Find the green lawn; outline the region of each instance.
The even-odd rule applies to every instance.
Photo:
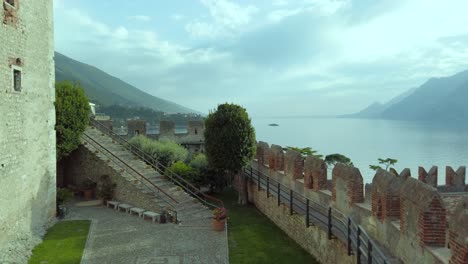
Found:
[[[286,263],[299,264],[303,263],[312,264],[319,263],[309,253],[304,250],[294,241],[289,237],[271,221],[253,206],[242,207],[237,204],[237,193],[233,191],[227,191],[217,195],[217,197],[223,200],[228,211],[229,215],[228,227],[229,233],[229,243],[230,263],[235,264],[253,263],[258,264],[273,264],[278,263],[282,264]]]
[[[79,221],[65,221],[59,222],[51,228],[47,232],[42,243],[35,247],[33,254],[29,261],[30,264],[40,264],[44,263],[51,264],[71,264],[75,263],[79,264],[82,256],[91,222],[86,220],[81,220]]]

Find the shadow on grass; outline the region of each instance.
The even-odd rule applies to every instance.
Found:
[[[33,254],[29,261],[29,264],[40,264],[44,263],[51,264],[68,263],[73,264],[75,263],[80,264],[81,259],[86,242],[91,221],[83,220],[77,221],[63,221],[59,222],[51,228],[47,232],[42,243],[35,247]]]
[[[253,263],[259,264],[290,263],[299,264],[303,263],[312,264],[319,263],[315,258],[303,249],[285,233],[257,209],[253,205],[245,206],[241,206],[237,204],[237,193],[233,190],[228,190],[216,195],[218,198],[222,199],[229,214],[228,228],[229,234],[229,243],[230,263],[234,264]]]

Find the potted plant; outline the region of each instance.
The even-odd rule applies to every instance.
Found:
[[[100,180],[97,186],[97,196],[101,199],[102,199],[104,205],[107,201],[109,201],[113,199],[116,186],[116,184],[112,182],[109,176],[108,175],[104,175],[100,177]]]
[[[72,192],[67,189],[63,188],[57,188],[56,195],[56,213],[57,217],[62,218],[65,216],[66,212],[66,210],[65,203],[72,198],[73,194]]]
[[[85,199],[92,199],[94,195],[94,190],[96,186],[96,182],[95,182],[88,178],[87,178],[82,182],[83,188],[83,195]]]
[[[227,209],[223,207],[221,208],[215,208],[213,211],[213,220],[212,224],[213,230],[218,231],[223,231],[225,226],[225,224],[227,217]]]

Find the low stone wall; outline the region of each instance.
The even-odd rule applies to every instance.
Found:
[[[137,187],[142,184],[130,176],[127,172],[123,172],[120,168],[107,158],[100,153],[96,153],[95,149],[89,145],[81,145],[78,149],[73,152],[67,160],[63,172],[65,185],[70,184],[80,186],[84,180],[88,178],[95,182],[99,182],[102,175],[109,175],[112,182],[116,184],[115,195],[115,199],[138,207],[157,212],[161,209],[151,196],[145,194]]]
[[[311,254],[316,257],[320,263],[356,263],[356,258],[352,256],[348,256],[346,245],[337,239],[329,240],[326,232],[319,227],[313,226],[306,227],[306,225],[304,217],[296,214],[291,216],[289,213],[289,207],[283,204],[278,206],[276,197],[271,196],[267,199],[267,194],[265,190],[258,191],[257,185],[253,183],[249,183],[248,187],[249,201],[255,204],[256,207],[294,240],[302,247]]]
[[[282,147],[261,142],[257,146],[257,160],[251,163],[252,168],[259,171],[271,179],[284,185],[296,193],[325,208],[340,212],[344,218],[349,217],[362,228],[387,256],[392,256],[392,261],[415,264],[444,263],[460,264],[464,262],[468,240],[463,231],[468,221],[466,211],[466,195],[462,192],[466,188],[465,167],[461,167],[455,171],[450,166],[446,166],[446,182],[445,189],[461,197],[465,196],[465,202],[449,213],[447,205],[437,185],[437,168],[433,167],[428,173],[421,167],[418,172],[418,179],[412,178],[408,168],[401,172],[380,170],[375,175],[372,183],[366,186],[366,200],[363,194],[363,180],[358,168],[342,164],[335,165],[332,174],[331,193],[323,183],[326,178],[326,166],[323,161],[308,157],[302,160],[298,154],[292,151],[283,152]],[[264,191],[259,191],[254,180],[255,187],[249,186],[249,194],[253,203],[293,239],[324,263],[346,263],[353,260],[346,256],[347,252],[340,241],[330,241],[321,229],[306,227],[303,216],[289,215],[289,207],[282,205],[278,208],[276,198],[268,198]],[[448,224],[451,216],[456,220]]]

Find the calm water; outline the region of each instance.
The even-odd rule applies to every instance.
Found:
[[[257,140],[284,146],[311,147],[324,156],[333,153],[340,153],[349,157],[360,170],[365,182],[371,182],[374,172],[368,168],[370,164],[377,164],[377,158],[394,158],[399,160],[395,167],[399,172],[404,168],[410,168],[413,177],[417,177],[418,166],[423,166],[427,170],[433,165],[439,166],[439,183],[445,183],[445,166],[450,165],[456,170],[459,166],[468,164],[468,126],[461,127],[401,121],[353,119],[321,118],[252,118],[253,124],[256,130]],[[278,127],[267,126],[271,123],[278,123]]]

